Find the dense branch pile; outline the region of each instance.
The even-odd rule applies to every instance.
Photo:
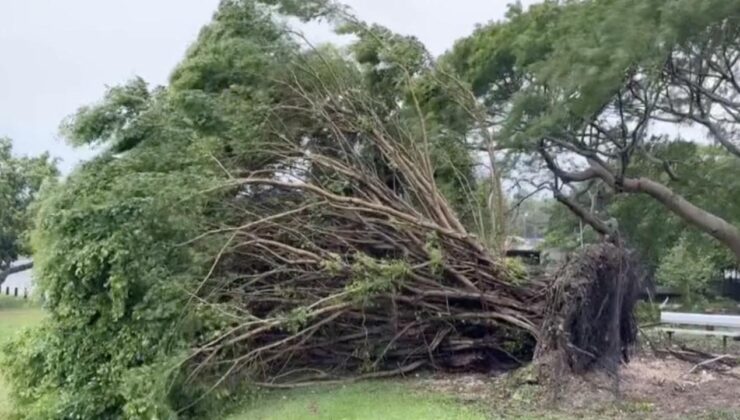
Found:
[[[397,374],[426,366],[437,369],[488,369],[521,365],[532,358],[547,304],[546,281],[527,279],[493,254],[466,230],[436,186],[423,118],[419,127],[406,127],[394,113],[380,114],[376,105],[352,92],[311,94],[299,87],[293,87],[294,103],[276,110],[274,153],[278,158],[271,168],[234,177],[234,206],[243,210],[243,218],[236,225],[213,230],[209,235],[222,235],[226,242],[210,274],[198,292],[198,299],[215,304],[235,319],[230,329],[202,345],[192,356],[193,375],[210,374],[217,378],[216,384],[245,375],[258,382],[276,386],[332,379],[347,373],[362,376]],[[290,120],[311,121],[315,130],[286,134]]]

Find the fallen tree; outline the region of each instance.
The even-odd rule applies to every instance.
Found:
[[[292,101],[275,109],[273,154],[281,159],[269,168],[233,176],[231,206],[241,209],[242,217],[227,226],[217,227],[192,241],[220,236],[224,243],[208,275],[193,294],[193,301],[213,306],[234,320],[221,334],[201,343],[188,360],[190,379],[212,376],[213,387],[247,378],[264,386],[299,386],[316,382],[400,374],[424,367],[438,369],[488,370],[521,366],[534,357],[559,352],[574,373],[619,361],[635,338],[632,308],[639,279],[629,253],[609,243],[586,251],[554,277],[531,277],[507,260],[494,254],[466,229],[435,184],[427,133],[421,115],[412,127],[398,117],[401,111],[382,114],[371,98],[351,89],[332,90],[342,83],[328,83],[320,88],[291,85]],[[313,121],[313,132],[288,133],[284,129],[294,120]]]

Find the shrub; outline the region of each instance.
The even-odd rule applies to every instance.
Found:
[[[118,159],[100,159],[79,170],[55,191],[47,193],[40,206],[33,240],[37,279],[49,316],[41,327],[8,344],[3,352],[8,366],[4,373],[14,386],[23,417],[31,419],[114,418],[173,418],[173,400],[186,398],[173,393],[179,378],[178,357],[200,328],[188,305],[188,290],[203,275],[197,251],[179,244],[195,236],[207,201],[196,192],[207,188],[214,179],[206,167],[191,159],[190,165],[156,168],[145,161],[162,153],[187,153],[187,147],[176,152],[162,145],[142,149]]]

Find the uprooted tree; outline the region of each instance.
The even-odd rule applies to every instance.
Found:
[[[339,378],[348,372],[374,377],[411,371],[421,367],[473,370],[519,366],[532,360],[536,346],[542,354],[558,353],[567,361],[560,366],[581,372],[595,366],[613,368],[635,338],[631,312],[639,279],[628,254],[609,244],[586,253],[555,278],[529,278],[492,253],[464,225],[434,182],[434,165],[428,153],[431,141],[422,118],[401,119],[403,108],[388,110],[344,81],[324,78],[319,86],[288,86],[295,94],[287,107],[276,107],[274,155],[281,157],[268,168],[234,177],[233,206],[244,209],[239,222],[207,233],[224,237],[224,245],[211,271],[198,290],[202,300],[211,301],[240,321],[199,348],[191,357],[191,375],[212,371],[217,385],[233,376],[254,378],[266,386],[294,386]],[[314,122],[321,130],[295,133],[291,138],[278,128],[289,124],[288,118]],[[382,175],[391,169],[392,179]]]
[[[207,415],[214,399],[249,386],[286,386],[398,374],[420,368],[482,370],[518,367],[539,355],[547,367],[580,372],[593,368],[613,369],[623,358],[635,335],[631,311],[638,278],[631,255],[613,243],[590,249],[553,276],[529,274],[502,256],[495,239],[501,232],[498,175],[477,179],[473,151],[495,149],[481,105],[458,78],[433,62],[418,41],[358,22],[338,9],[332,21],[358,38],[347,53],[327,46],[306,50],[275,20],[274,9],[249,1],[226,1],[174,74],[168,87],[150,90],[141,79],[110,90],[102,102],[80,110],[62,126],[71,142],[105,144],[110,151],[79,168],[58,190],[49,192],[39,208],[33,240],[40,282],[50,314],[44,325],[15,342],[8,374],[18,392],[16,396],[26,418],[168,418]],[[316,1],[316,9],[297,8],[302,13],[325,15],[327,3]],[[286,12],[297,5],[286,1]]]

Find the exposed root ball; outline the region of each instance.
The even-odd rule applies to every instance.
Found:
[[[563,371],[581,373],[595,368],[615,372],[621,361],[628,361],[630,349],[636,338],[637,329],[633,311],[642,277],[635,259],[625,249],[608,243],[588,247],[573,256],[556,274],[548,295],[542,330],[536,353],[540,363],[548,368],[553,377],[559,377]]]

